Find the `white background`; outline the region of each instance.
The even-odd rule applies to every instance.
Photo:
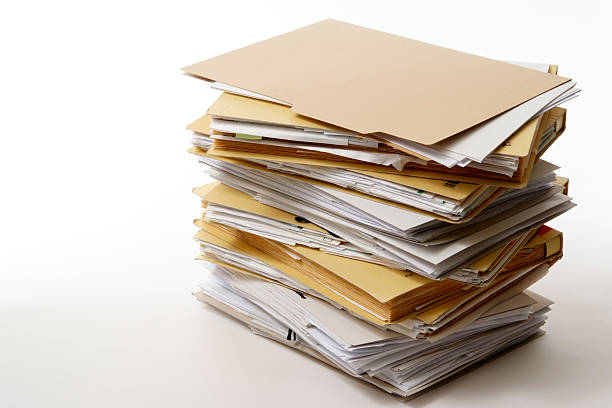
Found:
[[[610,93],[610,8],[593,2],[550,1],[464,2],[353,1],[241,2],[222,1],[124,2],[15,2],[0,9],[0,171],[0,407],[205,407],[416,406],[611,406],[612,269],[609,264],[612,199],[608,173],[612,161]],[[272,342],[250,334],[246,328],[194,300],[189,291],[202,277],[205,271],[192,260],[197,251],[191,222],[199,213],[199,201],[189,190],[207,180],[187,151],[190,135],[183,127],[203,113],[217,95],[202,82],[180,74],[182,66],[330,17],[494,58],[560,64],[560,74],[575,78],[584,90],[582,97],[568,103],[568,130],[544,157],[563,167],[560,174],[571,177],[570,192],[579,206],[550,225],[565,232],[565,257],[535,289],[556,301],[548,326],[548,335],[407,403]]]

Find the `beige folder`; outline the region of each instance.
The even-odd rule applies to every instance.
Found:
[[[506,244],[492,251],[467,267],[481,276],[486,276],[479,285],[482,286],[486,285],[500,273],[518,269],[546,262],[550,265],[554,264],[563,254],[562,250],[563,246],[562,233],[547,226],[542,226],[521,238]],[[260,203],[252,197],[245,193],[218,182],[214,182],[192,189],[201,198],[204,207],[211,203],[254,214],[319,232],[327,232],[321,227],[291,213]]]
[[[253,151],[253,145],[244,143],[215,140],[212,147],[208,149],[208,153],[214,156],[239,159],[255,159],[330,167],[346,168],[353,171],[399,183],[404,184],[403,180],[429,179],[434,180],[451,180],[466,183],[471,183],[513,188],[522,188],[527,184],[534,164],[537,160],[564,131],[565,127],[566,109],[556,107],[547,112],[543,116],[533,119],[525,124],[499,147],[494,153],[516,156],[519,160],[519,170],[511,177],[478,169],[456,168],[449,168],[430,162],[427,166],[407,164],[405,168],[400,172],[390,166],[382,166],[349,159],[344,159],[330,154],[309,152],[305,157],[303,151],[296,155],[297,148],[281,154],[275,154],[267,145],[265,150]],[[205,115],[189,125],[188,129],[200,134],[210,135],[210,115]],[[538,147],[543,133],[549,129],[553,130],[555,134],[547,146],[538,152]],[[228,149],[228,145],[235,145],[235,149]]]
[[[494,117],[569,80],[570,79],[389,34],[334,20],[327,20],[185,67],[184,71],[190,75],[227,84],[286,102],[296,113],[363,134],[384,133],[427,145],[436,143]]]
[[[443,195],[461,201],[468,199],[472,194],[483,193],[485,198],[476,205],[460,220],[455,220],[436,213],[424,210],[405,204],[370,195],[354,190],[344,188],[338,185],[300,175],[288,174],[268,169],[264,166],[250,161],[215,155],[198,147],[191,147],[188,152],[201,156],[208,156],[226,162],[273,173],[277,173],[283,176],[297,179],[315,185],[342,191],[357,196],[435,218],[446,222],[453,223],[467,222],[476,216],[505,191],[503,188],[494,188],[490,193],[481,190],[483,186],[474,184],[447,182],[442,180],[417,177],[407,177],[403,181],[401,178],[406,176],[399,176],[394,179],[393,175],[375,174],[380,178],[417,188],[436,194]]]
[[[206,115],[193,122],[187,128],[196,132],[210,135],[210,118],[212,117],[230,120],[267,124],[296,128],[330,131],[347,132],[347,130],[297,114],[287,106],[267,101],[224,92],[217,99],[208,110]],[[532,119],[523,126],[505,141],[494,153],[523,157],[528,156],[531,152],[532,141],[535,137],[538,119]],[[559,108],[554,108],[554,119],[558,119],[565,115],[565,109]],[[429,159],[413,152],[409,153],[429,162]],[[402,147],[398,150],[407,150]],[[558,129],[563,128],[559,125]]]
[[[467,302],[485,303],[491,294],[498,293],[505,284],[520,274],[520,270],[509,271],[498,277],[486,287],[477,287],[451,281],[434,281],[408,272],[393,269],[363,261],[331,255],[313,248],[299,246],[291,247],[226,226],[198,219],[195,224],[201,228],[195,235],[198,240],[225,248],[260,260],[315,291],[324,297],[366,319],[379,325],[395,323],[408,317],[412,317],[430,323],[448,315],[459,315],[471,308]],[[236,265],[231,265],[203,253],[198,257],[238,271],[248,272]]]
[[[452,182],[442,180],[395,175],[380,173],[373,173],[362,172],[362,173],[378,177],[384,180],[393,182],[442,196],[462,202],[468,199],[473,194],[479,191],[483,186],[476,184]],[[343,191],[356,195],[403,208],[416,211],[417,209],[407,205],[403,206],[399,203],[358,192],[354,190],[343,189]],[[272,170],[265,170],[276,174],[280,174],[285,176],[307,181],[313,184],[332,188],[342,190],[341,187],[315,179],[283,173]],[[258,169],[264,169],[264,167],[253,164],[243,161],[235,161],[222,157],[215,157],[216,159],[236,163]],[[201,149],[193,148],[189,152],[200,155],[206,155]],[[428,215],[436,216],[425,211],[422,212]],[[470,214],[470,218],[476,214]],[[495,193],[495,198],[499,195]],[[196,194],[201,195],[197,191]]]

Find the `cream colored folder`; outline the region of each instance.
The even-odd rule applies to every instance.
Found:
[[[293,279],[317,292],[323,297],[378,325],[385,325],[398,322],[411,316],[429,324],[449,313],[454,318],[488,300],[492,296],[497,296],[502,287],[521,275],[524,269],[509,272],[499,277],[488,286],[483,288],[475,287],[452,281],[434,281],[411,273],[361,261],[328,254],[315,249],[299,246],[289,248],[282,244],[241,231],[215,223],[196,221],[200,228],[195,237],[202,242],[212,244],[262,261]],[[204,253],[198,257],[238,271],[252,273],[240,266],[229,264]],[[472,307],[467,302],[477,302]],[[518,279],[523,281],[528,276]]]
[[[570,80],[566,78],[397,36],[334,20],[325,20],[297,30],[247,46],[184,68],[185,72],[194,76],[227,84],[280,100],[289,104],[294,112],[321,121],[364,134],[381,132],[427,145],[439,142],[496,116]],[[468,96],[471,103],[464,103]]]
[[[262,100],[224,92],[219,97],[208,110],[206,116],[218,118],[276,125],[281,126],[330,131],[348,132],[348,130],[297,114],[290,109],[290,107]],[[529,155],[532,141],[535,136],[537,124],[537,119],[532,119],[506,140],[506,142],[493,152],[495,153],[523,157]],[[202,117],[187,128],[199,133],[210,134],[210,118]],[[430,161],[425,157],[411,151],[410,154],[414,155],[425,161]],[[565,112],[564,108],[555,108],[556,112]],[[368,135],[359,135],[365,137]]]
[[[380,173],[376,173],[376,176],[392,182],[400,182],[405,185],[448,197],[460,201],[467,200],[473,194],[480,192],[486,193],[483,200],[479,201],[461,220],[454,220],[439,214],[427,211],[405,204],[373,196],[354,190],[346,189],[338,185],[303,176],[283,173],[268,169],[264,166],[247,160],[215,155],[198,147],[191,147],[188,152],[201,156],[209,156],[226,162],[279,174],[307,182],[315,185],[345,192],[349,194],[435,218],[450,223],[466,222],[476,216],[505,191],[504,187],[494,188],[491,193],[484,192],[481,185],[466,183],[454,183],[436,179],[430,179],[423,177],[409,177]],[[254,158],[253,154],[248,156]]]
[[[541,117],[535,118],[525,124],[494,152],[514,156],[519,159],[519,170],[511,177],[476,169],[454,168],[450,169],[431,162],[426,166],[408,164],[402,171],[398,171],[391,166],[384,166],[347,159],[340,160],[340,158],[331,154],[299,151],[299,149],[270,149],[268,145],[262,150],[246,143],[215,140],[208,152],[213,156],[246,160],[253,159],[331,167],[346,168],[356,172],[419,188],[417,183],[422,183],[426,180],[439,180],[443,186],[448,179],[457,182],[463,182],[463,187],[475,184],[514,188],[522,188],[528,183],[534,163],[565,130],[566,109],[556,107]],[[201,134],[210,135],[210,115],[205,115],[189,125],[188,129]],[[545,148],[538,151],[539,144],[543,133],[552,129],[555,135]]]
[[[523,267],[532,266],[545,261],[551,265],[562,256],[563,240],[562,233],[547,226],[543,226],[527,234],[524,238],[513,241],[484,255],[466,268],[482,276],[486,276],[481,285],[485,285],[501,272],[514,270]],[[260,203],[252,197],[247,194],[218,182],[213,182],[196,188],[192,191],[202,199],[203,207],[210,203],[265,217],[315,231],[320,232],[327,232],[319,226],[285,211]]]

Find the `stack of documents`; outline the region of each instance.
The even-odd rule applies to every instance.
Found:
[[[299,350],[387,391],[407,398],[496,353],[540,335],[551,301],[528,290],[563,256],[563,235],[544,224],[575,206],[568,195],[568,179],[556,175],[559,167],[540,158],[565,130],[566,110],[558,105],[577,96],[576,82],[558,75],[556,65],[496,61],[328,19],[184,68],[185,73],[207,81],[222,93],[205,114],[187,127],[193,132],[191,151],[215,181],[194,189],[204,208],[195,238],[202,248],[198,257],[209,271],[204,282],[193,291],[196,298],[244,322],[252,331]]]

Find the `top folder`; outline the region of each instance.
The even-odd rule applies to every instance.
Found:
[[[470,54],[334,20],[325,20],[321,22],[182,68],[187,73],[207,80],[220,82],[286,102],[296,113],[363,134],[384,133],[426,145],[437,143],[496,116],[564,83],[570,79]]]

